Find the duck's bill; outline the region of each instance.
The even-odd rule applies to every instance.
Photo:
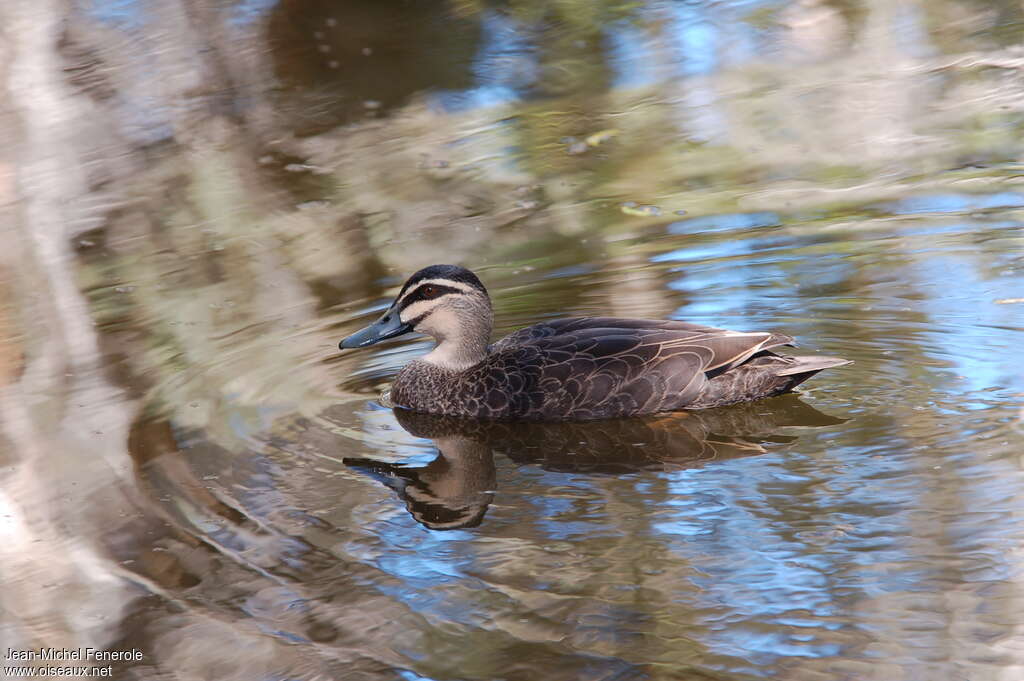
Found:
[[[401,321],[398,312],[392,308],[387,311],[379,320],[342,340],[339,344],[339,349],[350,349],[366,347],[387,339],[399,336],[412,331],[412,326]]]

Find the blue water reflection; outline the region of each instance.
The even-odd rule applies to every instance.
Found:
[[[539,66],[536,60],[536,48],[524,26],[507,15],[493,11],[484,11],[481,17],[481,46],[471,66],[475,82],[473,87],[467,90],[438,92],[437,96],[445,107],[451,111],[499,106],[519,99],[527,88],[536,81]]]
[[[78,0],[79,6],[84,8],[85,12],[101,22],[125,29],[138,29],[146,23],[147,18],[145,9],[138,0]]]
[[[724,60],[739,64],[756,58],[764,49],[764,31],[746,18],[764,8],[778,9],[784,2],[748,1],[710,8],[703,3],[651,2],[633,8],[628,17],[606,25],[602,37],[608,50],[604,55],[612,72],[612,85],[617,88],[637,88],[671,81],[680,77],[691,78],[709,75],[722,68]],[[502,105],[522,98],[536,81],[540,72],[544,46],[535,44],[529,37],[539,26],[521,23],[507,14],[491,10],[480,12],[481,38],[480,47],[473,64],[476,84],[470,89],[436,93],[445,107],[453,111]],[[716,98],[707,90],[694,86],[686,95],[689,106],[712,107]],[[713,123],[712,112],[708,109],[704,136],[723,127],[721,122]],[[659,38],[652,40],[652,32]]]
[[[773,212],[755,212],[749,213],[718,214],[696,217],[678,221],[669,225],[668,229],[671,234],[695,234],[734,230],[746,230],[761,227],[769,227],[781,225],[781,219],[779,215]]]
[[[636,24],[636,20],[622,20],[609,28],[607,36],[609,62],[614,73],[613,84],[616,88],[638,87],[659,82],[664,76],[660,71],[657,52],[651,42],[647,30]]]
[[[791,315],[790,324],[813,312],[806,307],[813,299],[832,311],[853,305],[878,323],[889,317],[901,324],[919,326],[913,341],[922,345],[924,356],[944,362],[957,391],[973,392],[994,387],[1010,387],[1024,385],[1024,375],[1011,359],[1022,320],[1016,307],[996,302],[1024,289],[1024,277],[1011,243],[1023,226],[1008,221],[895,224],[872,230],[868,238],[848,242],[849,234],[837,231],[829,237],[810,231],[758,237],[757,229],[780,226],[781,219],[773,213],[708,215],[670,224],[669,234],[700,236],[684,246],[651,256],[652,263],[675,264],[670,271],[680,274],[668,282],[668,288],[687,293],[690,302],[675,311],[674,317],[712,323],[733,317],[739,324]],[[936,213],[1012,207],[1024,201],[1024,196],[1009,192],[991,195],[947,195],[909,198],[887,205],[896,214]],[[894,240],[908,241],[904,263],[873,262],[871,252],[877,243]],[[787,279],[796,263],[800,263],[799,296],[773,293],[774,282]],[[984,259],[978,257],[975,235],[997,243],[1001,233],[1011,248],[990,247]],[[868,277],[854,298],[844,295],[845,282]],[[844,249],[828,248],[828,239],[844,239]],[[742,239],[731,238],[730,229],[745,231]],[[804,254],[820,246],[825,247],[811,259]],[[890,371],[899,371],[903,362],[891,366]]]
[[[956,370],[958,384],[962,390],[974,392],[997,387],[1006,389],[1024,387],[1024,371],[1016,357],[1019,346],[1019,330],[1024,324],[1024,316],[1012,307],[995,303],[1000,291],[1016,287],[1024,292],[1024,273],[1016,277],[1003,277],[998,286],[992,280],[990,272],[983,272],[974,264],[949,255],[918,260],[913,264],[911,273],[920,288],[933,291],[936,295],[927,295],[921,302],[921,307],[936,323],[927,333],[927,354],[952,363]]]
[[[880,210],[897,215],[906,215],[936,213],[951,213],[977,211],[1001,208],[1015,208],[1024,207],[1024,195],[1016,192],[1002,192],[993,194],[973,194],[951,193],[911,196],[879,205]]]
[[[672,62],[676,64],[683,76],[697,76],[709,74],[719,67],[719,42],[721,38],[720,32],[709,16],[704,6],[685,3],[673,3],[670,7],[671,19],[669,20],[671,48],[674,52]]]
[[[241,0],[232,5],[230,23],[240,26],[246,26],[254,23],[261,19],[278,4],[279,0]]]

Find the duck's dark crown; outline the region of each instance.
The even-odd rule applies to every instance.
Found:
[[[460,266],[447,264],[438,264],[423,268],[410,276],[402,288],[399,297],[407,290],[421,281],[431,279],[445,279],[470,285],[487,295],[487,289],[476,275],[469,270]]]

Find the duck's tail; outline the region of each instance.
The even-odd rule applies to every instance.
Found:
[[[779,356],[778,359],[785,360],[786,364],[773,371],[776,376],[792,376],[795,380],[789,385],[790,389],[824,369],[853,364],[852,360],[835,357],[819,356]]]
[[[842,358],[819,356],[785,356],[765,351],[756,355],[746,362],[711,378],[696,400],[684,407],[688,409],[702,409],[755,400],[788,392],[823,369],[846,365],[853,362]]]

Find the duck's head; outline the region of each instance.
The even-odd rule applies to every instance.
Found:
[[[377,321],[339,342],[340,349],[360,348],[414,331],[432,336],[438,343],[436,348],[422,359],[449,369],[464,369],[481,361],[485,355],[493,323],[491,303],[487,290],[476,275],[467,269],[454,265],[432,265],[418,271],[406,281],[395,300]]]

